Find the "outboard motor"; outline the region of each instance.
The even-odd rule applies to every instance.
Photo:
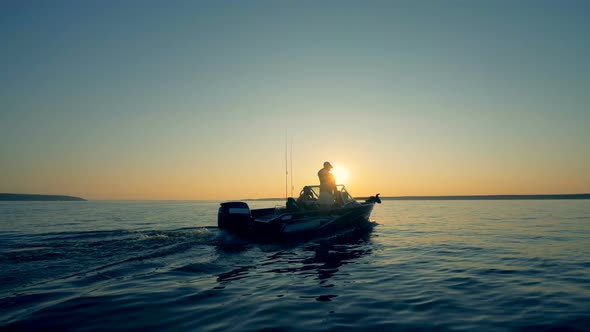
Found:
[[[222,203],[218,211],[218,227],[223,230],[227,230],[233,232],[243,234],[247,233],[249,229],[249,224],[252,219],[251,216],[251,212],[249,206],[243,202],[225,202],[227,203]]]

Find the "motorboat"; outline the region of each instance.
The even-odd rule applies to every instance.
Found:
[[[334,203],[327,206],[318,205],[320,193],[320,185],[304,186],[297,201],[292,197],[287,198],[286,205],[267,208],[251,209],[247,203],[242,201],[233,201],[221,203],[218,212],[218,225],[219,229],[242,236],[271,240],[277,240],[287,237],[309,235],[330,235],[349,230],[367,226],[375,203],[382,203],[378,194],[370,197],[362,203],[353,198],[343,185],[338,185],[334,197]]]

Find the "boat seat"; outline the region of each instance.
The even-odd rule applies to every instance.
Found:
[[[293,197],[288,197],[286,205],[287,211],[291,212],[295,212],[300,210],[301,209]]]

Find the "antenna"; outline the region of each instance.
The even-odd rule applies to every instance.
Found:
[[[293,160],[292,156],[293,150],[293,136],[291,136],[290,157],[290,170],[291,190],[291,197],[293,197],[293,192],[294,188],[293,183]]]
[[[287,129],[285,129],[285,200],[289,199],[288,198],[288,173],[289,175],[288,168],[288,156],[287,151],[288,153],[287,146]]]

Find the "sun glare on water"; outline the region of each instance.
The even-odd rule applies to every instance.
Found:
[[[334,167],[331,171],[331,172],[334,176],[337,184],[343,184],[345,185],[349,177],[349,170],[345,168],[340,166],[338,167]]]

